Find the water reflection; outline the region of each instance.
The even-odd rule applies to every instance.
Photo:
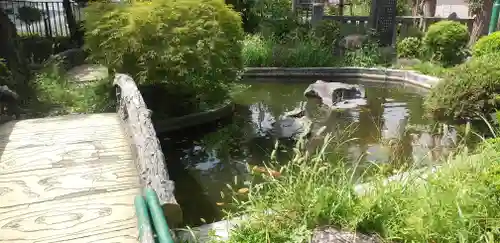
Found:
[[[231,200],[227,184],[234,184],[237,176],[236,186],[243,187],[243,183],[248,176],[246,164],[259,165],[268,160],[277,140],[279,141],[278,161],[289,160],[295,141],[287,137],[297,128],[290,126],[276,126],[277,122],[284,113],[303,106],[305,100],[303,93],[308,84],[295,84],[261,83],[256,84],[236,98],[238,109],[233,117],[211,124],[163,135],[162,144],[167,161],[169,173],[176,184],[176,197],[183,208],[186,224],[194,226],[202,223],[202,217],[207,223],[221,218],[223,209],[229,209],[227,205]],[[326,132],[334,133],[342,141],[349,139],[343,151],[345,157],[351,162],[361,161],[362,167],[371,163],[395,163],[421,165],[429,164],[448,153],[453,146],[456,136],[455,131],[451,130],[445,131],[439,136],[429,132],[433,124],[422,117],[422,95],[409,88],[376,84],[365,84],[367,99],[366,105],[351,109],[332,111],[321,121],[326,127]],[[323,138],[319,137],[311,142],[313,147],[321,144]]]

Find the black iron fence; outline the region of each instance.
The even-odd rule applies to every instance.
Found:
[[[42,1],[38,1],[34,0],[30,1],[14,0],[0,0],[0,6],[8,15],[11,20],[16,26],[19,35],[38,35],[47,37],[68,36],[70,35],[62,0]],[[83,15],[82,11],[83,7],[72,1],[71,2],[73,13],[77,22],[81,20]]]

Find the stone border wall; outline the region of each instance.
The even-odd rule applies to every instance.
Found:
[[[439,78],[421,74],[417,72],[409,70],[388,69],[380,68],[371,68],[349,67],[335,68],[325,67],[303,68],[288,68],[259,67],[255,68],[246,68],[243,77],[248,78],[274,78],[291,77],[296,78],[305,77],[324,78],[346,80],[352,79],[359,80],[359,79],[366,80],[396,82],[406,83],[422,87],[422,88],[429,89],[439,82]]]

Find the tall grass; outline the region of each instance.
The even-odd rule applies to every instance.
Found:
[[[90,113],[110,111],[114,106],[114,90],[112,86],[111,80],[107,79],[101,80],[86,84],[78,84],[70,79],[55,66],[46,68],[36,75],[33,83],[37,92],[38,101],[43,104],[39,109],[46,115],[58,115],[74,113]]]
[[[245,38],[242,53],[245,66],[250,67],[311,67],[334,66],[339,62],[339,59],[334,56],[332,49],[321,45],[312,39],[306,38],[301,40],[291,39],[286,43],[280,42],[272,38],[264,38],[259,35],[250,35]]]
[[[307,242],[313,229],[319,226],[331,225],[344,230],[378,235],[386,242],[498,242],[500,238],[500,218],[499,153],[490,146],[483,146],[483,150],[471,156],[465,151],[446,161],[436,173],[429,173],[424,181],[416,173],[412,173],[404,180],[385,183],[382,177],[374,179],[371,189],[363,195],[356,193],[355,185],[358,181],[351,170],[345,166],[342,160],[328,162],[325,155],[326,145],[312,156],[296,148],[296,157],[281,169],[281,177],[264,176],[265,182],[252,184],[245,199],[236,199],[236,204],[249,218],[232,233],[230,242],[247,243],[260,242]],[[327,136],[325,144],[329,143],[332,138]],[[268,214],[269,209],[274,213]]]
[[[345,53],[345,55],[341,55],[335,54],[334,45],[326,46],[311,36],[307,36],[300,38],[288,38],[284,40],[279,40],[272,38],[265,38],[260,35],[248,35],[244,40],[242,54],[245,67],[325,67],[356,66],[369,67],[379,64],[381,58],[375,45],[368,45],[361,49]]]

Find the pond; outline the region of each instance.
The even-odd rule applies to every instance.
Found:
[[[276,128],[276,121],[286,112],[298,108],[305,102],[304,91],[314,79],[298,82],[275,80],[246,82],[251,85],[247,90],[237,95],[235,101],[237,105],[236,114],[232,117],[216,122],[167,134],[162,134],[160,138],[167,162],[167,167],[172,180],[176,183],[176,197],[184,212],[184,220],[187,225],[194,226],[219,220],[224,216],[223,210],[232,210],[227,206],[231,199],[227,184],[236,184],[242,188],[244,179],[249,177],[247,164],[260,166],[268,160],[279,139],[278,161],[288,161],[295,143],[293,139],[284,137],[285,130]],[[350,163],[356,163],[361,168],[375,164],[390,164],[404,162],[408,164],[419,166],[430,164],[451,151],[456,141],[456,132],[450,129],[445,133],[430,133],[433,123],[423,117],[424,113],[422,107],[424,90],[420,88],[387,83],[361,82],[365,89],[367,100],[366,104],[355,108],[334,111],[328,116],[326,132],[334,133],[337,142],[344,142],[342,156]],[[315,142],[320,145],[323,139]]]

